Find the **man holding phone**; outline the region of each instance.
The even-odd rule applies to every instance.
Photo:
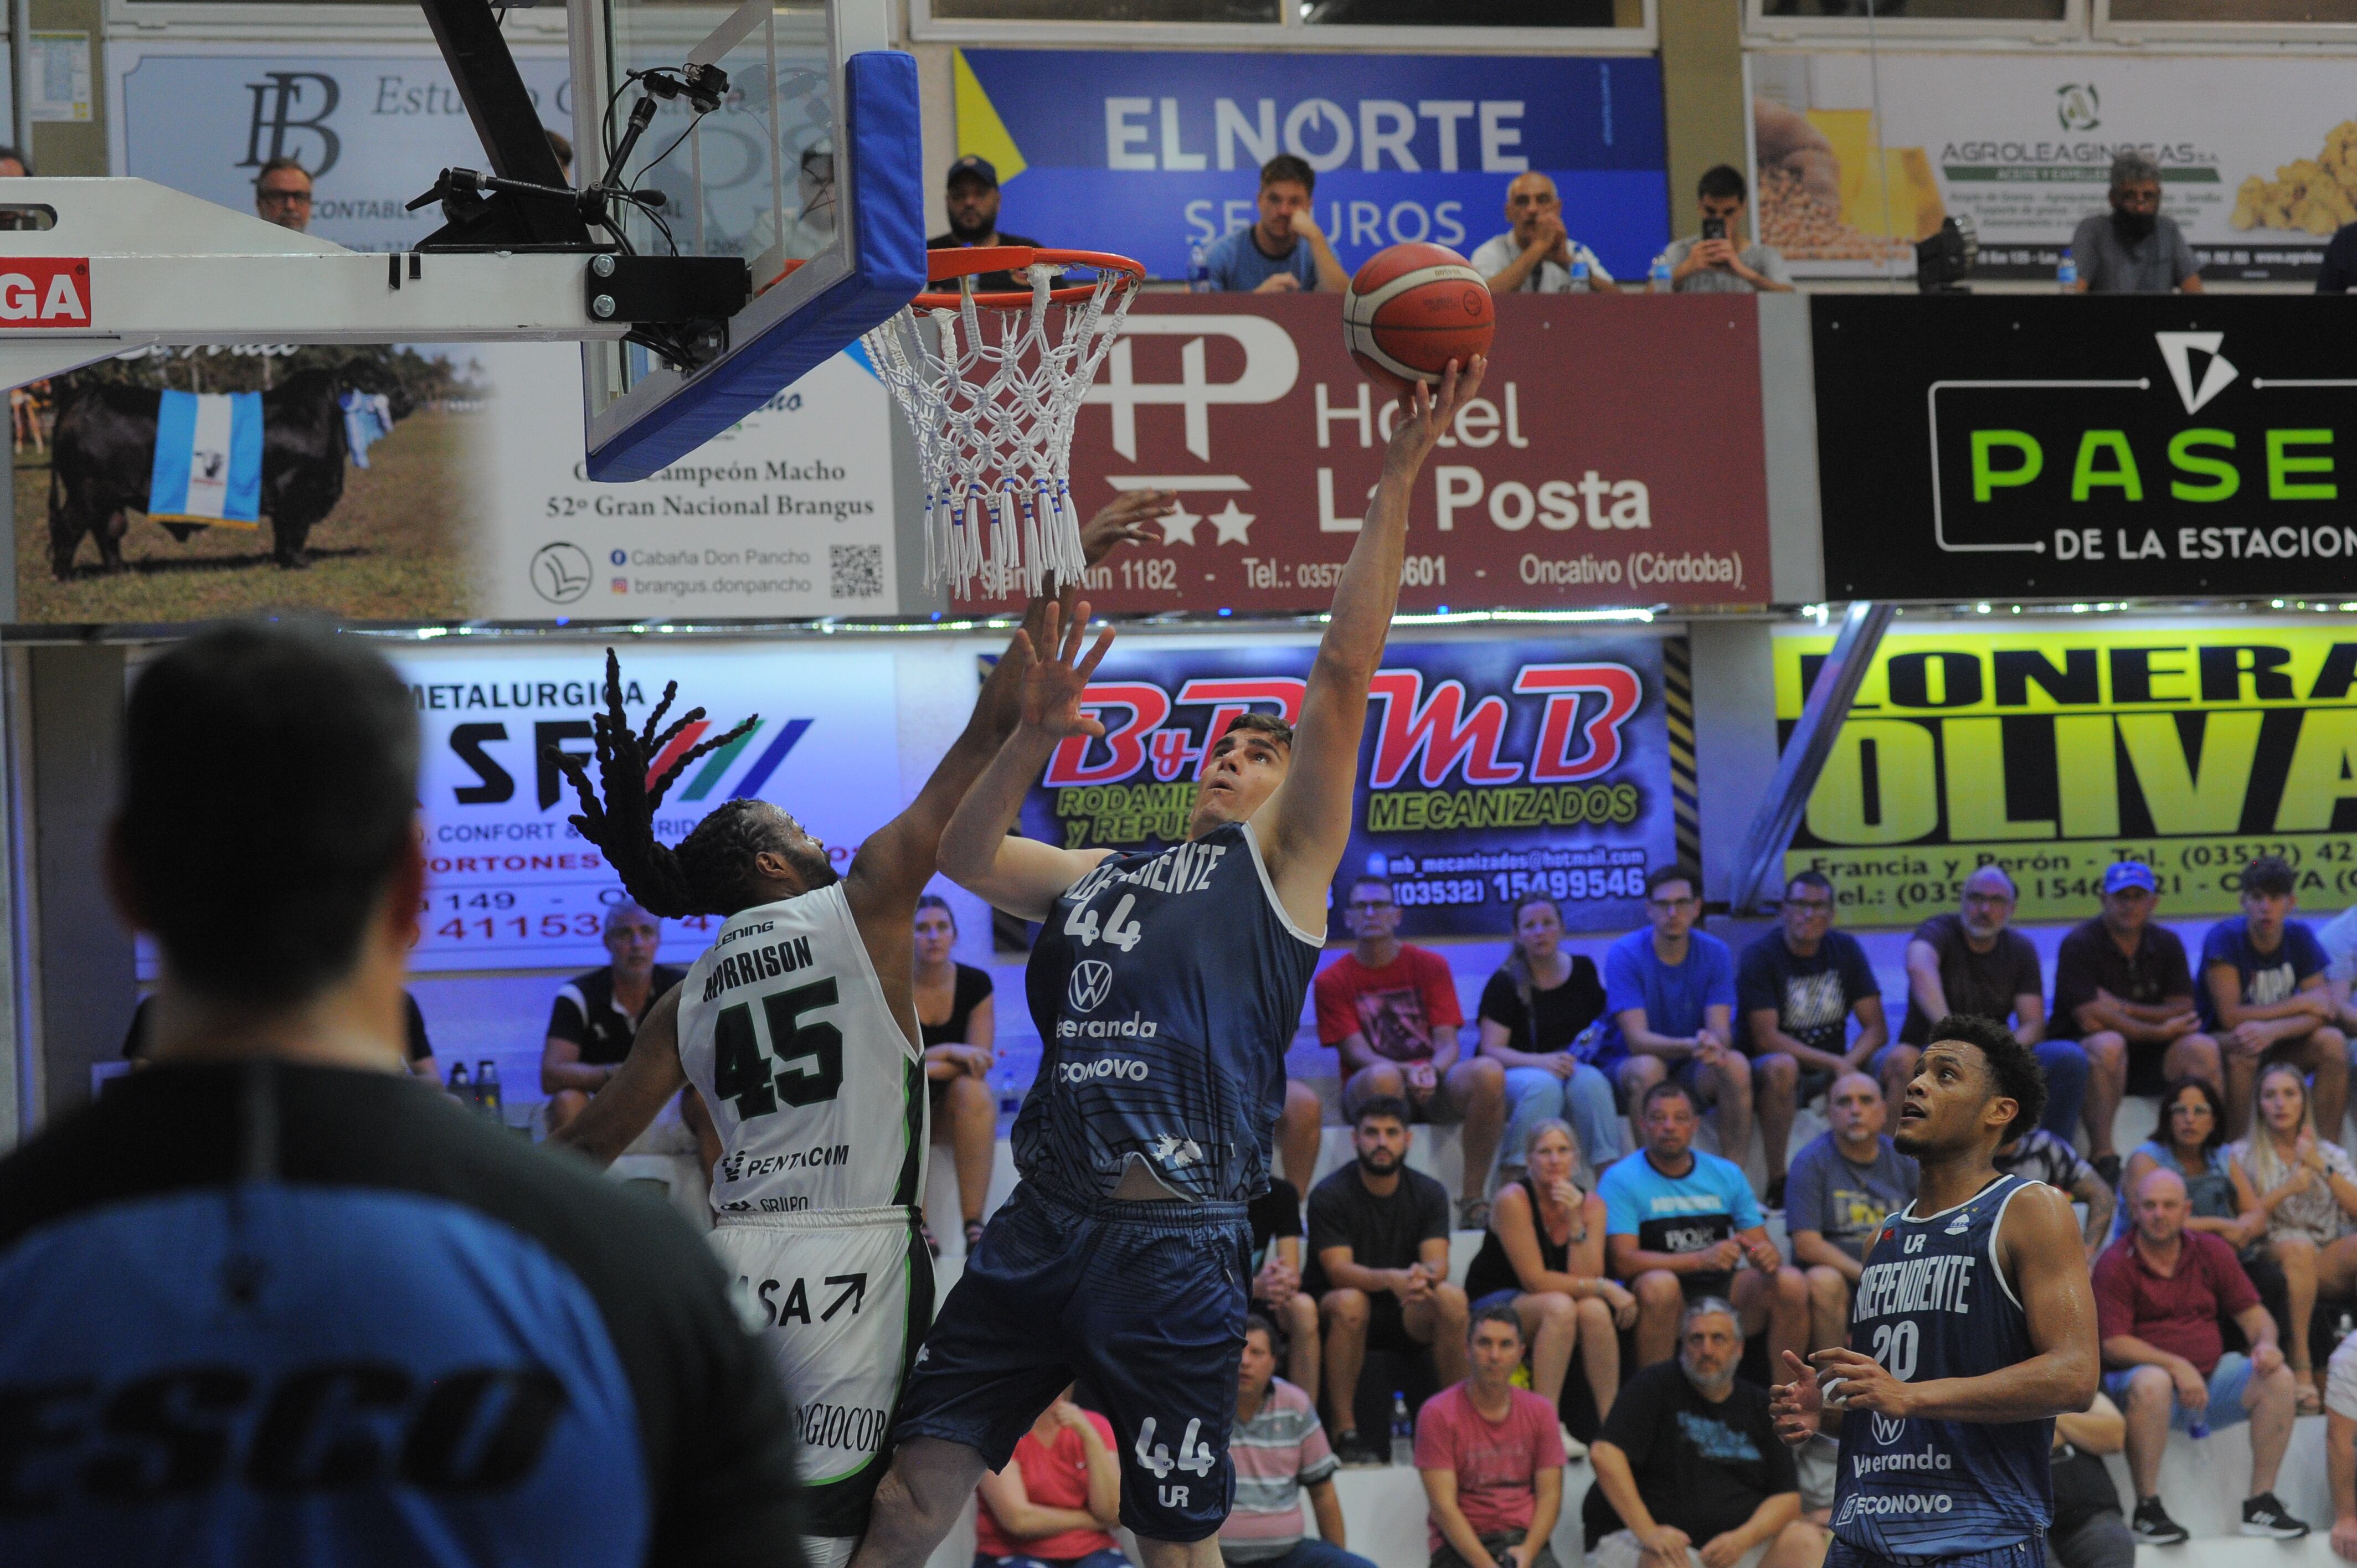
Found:
[[[1698,236],[1674,241],[1666,252],[1673,292],[1793,292],[1781,254],[1762,243],[1740,244],[1749,188],[1743,176],[1730,166],[1718,165],[1706,171],[1698,181],[1697,196],[1702,222]]]

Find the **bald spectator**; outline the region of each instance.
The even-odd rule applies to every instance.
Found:
[[[0,146],[0,177],[28,177],[32,172],[24,154],[13,146]]]
[[[292,156],[278,156],[264,163],[255,179],[256,213],[265,220],[298,232],[307,232],[313,210],[313,182],[310,174]]]
[[[1811,1304],[1811,1350],[1845,1344],[1852,1291],[1861,1275],[1864,1251],[1887,1218],[1914,1200],[1918,1179],[1916,1161],[1899,1153],[1884,1131],[1888,1107],[1873,1077],[1855,1069],[1834,1079],[1827,1095],[1828,1131],[1803,1147],[1793,1159],[1787,1193],[1786,1219],[1794,1263],[1805,1270]]]
[[[2148,155],[2129,149],[2116,155],[2110,168],[2109,213],[2087,216],[2074,232],[2072,252],[2077,267],[2076,292],[2098,294],[2201,294],[2203,286],[2192,252],[2176,220],[2160,212],[2162,187],[2160,167]]]
[[[1573,269],[1584,263],[1586,291],[1618,293],[1616,283],[1591,249],[1567,236],[1558,190],[1549,175],[1534,170],[1516,176],[1508,188],[1504,214],[1512,229],[1483,242],[1472,254],[1470,263],[1488,279],[1492,294],[1517,292],[1566,293],[1577,290]]]

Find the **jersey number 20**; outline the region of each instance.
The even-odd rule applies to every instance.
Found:
[[[733,1103],[740,1122],[776,1112],[781,1100],[786,1106],[801,1107],[833,1100],[839,1093],[843,1073],[843,1036],[834,1023],[800,1024],[798,1015],[838,1002],[836,980],[827,978],[760,998],[770,1036],[780,1050],[780,1065],[773,1070],[755,1035],[749,1002],[722,1008],[715,1023],[715,1092]]]

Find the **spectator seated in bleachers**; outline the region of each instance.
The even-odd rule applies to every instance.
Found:
[[[1246,1319],[1235,1419],[1228,1444],[1236,1476],[1233,1505],[1217,1537],[1222,1556],[1227,1565],[1253,1564],[1254,1568],[1372,1568],[1372,1563],[1346,1550],[1346,1527],[1332,1477],[1339,1466],[1316,1414],[1314,1393],[1275,1377],[1275,1332],[1267,1320],[1254,1314]],[[1318,1520],[1318,1536],[1305,1535],[1299,1495],[1306,1490]]]
[[[1584,1510],[1583,1525],[1592,1540],[1591,1568],[1677,1568],[1698,1560],[1711,1568],[1752,1568],[1784,1532],[1799,1524],[1804,1541],[1815,1528],[1803,1523],[1794,1459],[1774,1431],[1768,1391],[1736,1376],[1745,1344],[1734,1307],[1724,1300],[1704,1297],[1684,1310],[1678,1333],[1678,1355],[1637,1373],[1590,1451],[1597,1481]]]
[[[2164,1082],[2192,1077],[2224,1089],[2218,1043],[2201,1031],[2195,988],[2182,942],[2174,932],[2154,921],[2158,886],[2151,868],[2139,861],[2120,861],[2105,869],[2101,913],[2065,934],[2056,955],[2053,1005],[2047,1032],[2055,1040],[2076,1039],[2088,1060],[2088,1085],[2083,1112],[2091,1163],[2111,1182],[2121,1178],[2113,1130],[2121,1099],[2129,1091],[2149,1095]]]
[[[2099,1391],[2086,1412],[2066,1412],[2055,1417],[2050,1473],[2052,1513],[2045,1541],[2051,1568],[2134,1568],[2136,1541],[2122,1515],[2116,1485],[2103,1456],[2122,1452],[2126,1439],[2126,1419],[2112,1399]]]
[[[1860,1276],[1865,1251],[1886,1219],[1914,1200],[1918,1179],[1916,1161],[1897,1152],[1891,1139],[1882,1132],[1889,1110],[1872,1076],[1854,1069],[1835,1079],[1828,1095],[1828,1129],[1793,1157],[1785,1218],[1794,1262],[1805,1270],[1810,1301],[1810,1349],[1846,1346],[1851,1295]]]
[[[1564,950],[1561,910],[1552,898],[1534,894],[1518,900],[1512,909],[1512,946],[1505,961],[1485,985],[1479,1006],[1480,1054],[1501,1065],[1508,1113],[1499,1174],[1501,1186],[1522,1174],[1520,1161],[1534,1127],[1558,1116],[1572,1124],[1590,1179],[1621,1155],[1620,1116],[1611,1083],[1590,1059],[1599,1039],[1606,994],[1592,960]]]
[[[948,231],[927,239],[927,249],[1021,247],[1042,248],[1039,240],[1002,231],[998,226],[1002,198],[999,177],[994,164],[978,155],[968,154],[953,160],[947,174],[944,206],[949,223]],[[974,274],[973,289],[977,293],[1001,293],[1028,289],[1028,275],[1002,270]]]
[[[1514,1311],[1530,1348],[1532,1391],[1558,1408],[1572,1356],[1577,1351],[1600,1419],[1609,1413],[1620,1381],[1620,1330],[1635,1325],[1636,1295],[1606,1274],[1606,1208],[1602,1197],[1577,1186],[1578,1145],[1569,1126],[1558,1119],[1534,1125],[1524,1151],[1526,1173],[1499,1191],[1481,1249],[1469,1267],[1465,1287],[1474,1314],[1494,1306]]]
[[[1779,926],[1745,948],[1737,969],[1738,1017],[1746,1051],[1752,1061],[1754,1105],[1766,1169],[1766,1208],[1784,1208],[1789,1136],[1799,1108],[1826,1092],[1838,1074],[1862,1069],[1889,1040],[1880,991],[1860,944],[1846,933],[1832,929],[1836,907],[1832,882],[1820,873],[1806,870],[1790,879],[1781,902]],[[1859,1027],[1854,1043],[1847,1038],[1847,1022],[1854,1013]]]
[[[2333,1552],[2344,1560],[2357,1563],[2357,1333],[2345,1337],[2329,1359],[2325,1397],[2327,1472],[2335,1514],[2330,1540]]]
[[[1727,293],[1794,292],[1781,254],[1765,243],[1743,243],[1742,235],[1749,189],[1741,173],[1723,163],[1705,171],[1697,184],[1697,204],[1703,224],[1697,235],[1674,241],[1663,254],[1670,267],[1672,291],[1680,293],[1714,292]]]
[[[946,900],[933,894],[920,897],[914,919],[915,991],[929,1092],[932,1140],[949,1143],[957,1180],[965,1251],[970,1254],[978,1243],[996,1154],[997,1107],[987,1078],[995,1061],[995,1000],[993,981],[985,970],[955,961],[952,956],[957,934],[955,917]]]
[[[540,1075],[541,1089],[548,1096],[547,1128],[552,1133],[570,1122],[619,1070],[650,1004],[684,979],[685,971],[655,963],[662,938],[662,920],[624,897],[606,907],[602,940],[611,961],[608,966],[576,976],[561,987],[553,1004],[546,1030]]]
[[[1468,1329],[1469,1375],[1425,1402],[1415,1423],[1415,1460],[1427,1497],[1430,1568],[1560,1568],[1548,1543],[1561,1509],[1565,1455],[1556,1412],[1547,1402],[1511,1382],[1525,1354],[1518,1320],[1512,1309],[1491,1307],[1472,1319]]]
[[[1128,1562],[1110,1532],[1120,1519],[1120,1473],[1111,1425],[1104,1416],[1074,1404],[1069,1385],[1018,1439],[1006,1468],[985,1477],[977,1487],[975,1568],[1128,1568]]]
[[[2184,1181],[2188,1193],[2188,1230],[2219,1236],[2232,1250],[2281,1326],[2289,1322],[2284,1273],[2275,1262],[2267,1241],[2267,1215],[2255,1198],[2246,1203],[2237,1191],[2225,1145],[2222,1098],[2212,1083],[2201,1078],[2184,1078],[2166,1086],[2154,1134],[2131,1151],[2119,1190],[2132,1193],[2144,1176],[2156,1169],[2171,1169]],[[2115,1240],[2130,1229],[2131,1206],[2123,1201],[2115,1210],[2112,1230]]]
[[[1639,1303],[1634,1357],[1640,1368],[1668,1359],[1676,1350],[1686,1307],[1698,1298],[1731,1299],[1746,1336],[1767,1331],[1771,1364],[1781,1365],[1781,1352],[1803,1352],[1811,1326],[1805,1276],[1784,1262],[1769,1237],[1749,1179],[1731,1161],[1692,1148],[1697,1120],[1693,1096],[1682,1084],[1663,1081],[1648,1090],[1639,1110],[1645,1145],[1607,1170],[1598,1187],[1606,1207],[1608,1255],[1612,1272],[1631,1287]]]
[[[1731,952],[1718,939],[1695,929],[1701,914],[1700,878],[1693,870],[1675,865],[1657,867],[1645,879],[1645,908],[1650,929],[1628,932],[1609,949],[1605,967],[1609,1024],[1598,1063],[1611,1073],[1621,1098],[1633,1108],[1654,1084],[1666,1080],[1681,1083],[1696,1107],[1711,1107],[1721,1155],[1740,1167],[1752,1134],[1753,1082],[1749,1061],[1734,1046],[1735,970]]]
[[[2266,1214],[2268,1250],[2285,1276],[2287,1312],[2283,1341],[2298,1386],[2301,1413],[2312,1413],[2320,1407],[2320,1391],[2315,1388],[2308,1327],[2319,1297],[2343,1300],[2357,1293],[2357,1166],[2340,1145],[2317,1135],[2304,1076],[2294,1062],[2274,1062],[2259,1074],[2256,1122],[2250,1136],[2227,1146],[2226,1154],[2239,1205]]]
[[[2277,1343],[2276,1326],[2228,1246],[2215,1236],[2186,1230],[2186,1185],[2173,1171],[2158,1168],[2136,1187],[2134,1227],[2108,1248],[2093,1271],[2106,1392],[2125,1409],[2126,1455],[2136,1498],[2132,1531],[2138,1541],[2158,1545],[2181,1543],[2190,1534],[2169,1517],[2157,1491],[2161,1460],[2169,1430],[2205,1432],[2249,1421],[2252,1470],[2240,1528],[2243,1534],[2292,1540],[2309,1531],[2276,1499],[2274,1488],[2298,1404],[2295,1377]],[[2250,1348],[2248,1354],[2225,1350],[2222,1325],[2229,1320],[2239,1327]]]
[[[1314,219],[1312,209],[1316,175],[1306,161],[1287,153],[1266,161],[1260,171],[1256,223],[1232,231],[1211,246],[1206,259],[1213,289],[1222,292],[1346,291],[1350,278]]]
[[[1326,1396],[1335,1422],[1335,1450],[1344,1466],[1387,1464],[1389,1453],[1356,1431],[1355,1400],[1367,1350],[1410,1354],[1429,1348],[1443,1383],[1465,1376],[1466,1293],[1450,1282],[1448,1196],[1439,1182],[1405,1165],[1411,1133],[1405,1102],[1379,1095],[1360,1105],[1353,1122],[1354,1160],[1320,1181],[1308,1197],[1309,1261],[1304,1287],[1318,1303],[1326,1361]]]
[[[1441,954],[1397,940],[1401,913],[1389,881],[1363,875],[1351,884],[1344,918],[1354,939],[1352,950],[1319,970],[1313,983],[1319,1038],[1338,1052],[1344,1075],[1342,1113],[1355,1122],[1361,1106],[1374,1098],[1400,1100],[1420,1122],[1463,1125],[1463,1178],[1457,1221],[1465,1229],[1480,1230],[1487,1222],[1486,1186],[1504,1122],[1504,1069],[1486,1055],[1459,1060],[1461,1014],[1453,972]]]
[[[2016,1036],[2034,1050],[2046,1079],[2049,1098],[2040,1124],[2068,1144],[2080,1122],[2088,1078],[2088,1060],[2076,1040],[2047,1040],[2042,966],[2029,939],[2009,928],[2018,891],[2005,869],[1990,864],[1975,870],[1962,885],[1959,913],[1934,916],[1919,926],[1905,952],[1910,1001],[1898,1042],[1885,1048],[1874,1060],[1888,1102],[1900,1104],[1932,1024],[1954,1013],[2011,1022]]]
[[[1284,1355],[1291,1382],[1308,1395],[1314,1407],[1320,1387],[1322,1369],[1318,1308],[1316,1297],[1302,1289],[1303,1228],[1300,1196],[1291,1183],[1280,1176],[1271,1176],[1268,1189],[1247,1206],[1247,1222],[1252,1233],[1255,1273],[1250,1294],[1253,1308],[1284,1328],[1276,1344]]]
[[[1579,291],[1619,293],[1617,284],[1592,250],[1568,235],[1564,223],[1561,200],[1555,181],[1544,172],[1529,170],[1517,175],[1508,187],[1504,212],[1511,230],[1487,240],[1471,252],[1469,263],[1487,279],[1493,295],[1513,292],[1565,293]]]
[[[2348,1082],[2347,1038],[2333,1021],[2339,1014],[2326,980],[2327,956],[2307,923],[2289,918],[2297,904],[2293,870],[2284,860],[2271,855],[2255,859],[2244,868],[2241,882],[2242,914],[2221,920],[2206,934],[2201,953],[2203,1022],[2222,1048],[2230,1134],[2239,1135],[2248,1123],[2253,1080],[2262,1063],[2287,1059],[2313,1077],[2317,1135],[2330,1142],[2341,1138]]]
[[[2110,1240],[2116,1200],[2115,1191],[2067,1140],[2040,1125],[1996,1150],[1991,1163],[2002,1174],[2018,1174],[2063,1191],[2086,1208],[2083,1234],[2091,1266]]]
[[[2160,211],[2163,197],[2162,169],[2147,152],[2126,147],[2115,156],[2110,168],[2108,212],[2090,215],[2080,222],[2073,233],[2072,253],[2077,268],[2076,292],[2091,294],[2201,294],[2203,290],[2199,265],[2179,225]]]

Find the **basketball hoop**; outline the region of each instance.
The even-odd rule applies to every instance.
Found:
[[[1142,264],[1120,256],[1084,251],[996,247],[931,251],[928,275],[934,284],[961,279],[956,292],[927,293],[863,338],[872,362],[913,426],[926,487],[927,582],[952,584],[969,597],[979,576],[985,595],[997,596],[1019,585],[1037,594],[1049,579],[1077,583],[1083,570],[1079,513],[1069,487],[1069,457],[1077,411],[1145,278]],[[1028,291],[976,293],[963,280],[986,272],[1030,269]],[[1093,269],[1094,281],[1057,287],[1052,283],[1071,269]]]

